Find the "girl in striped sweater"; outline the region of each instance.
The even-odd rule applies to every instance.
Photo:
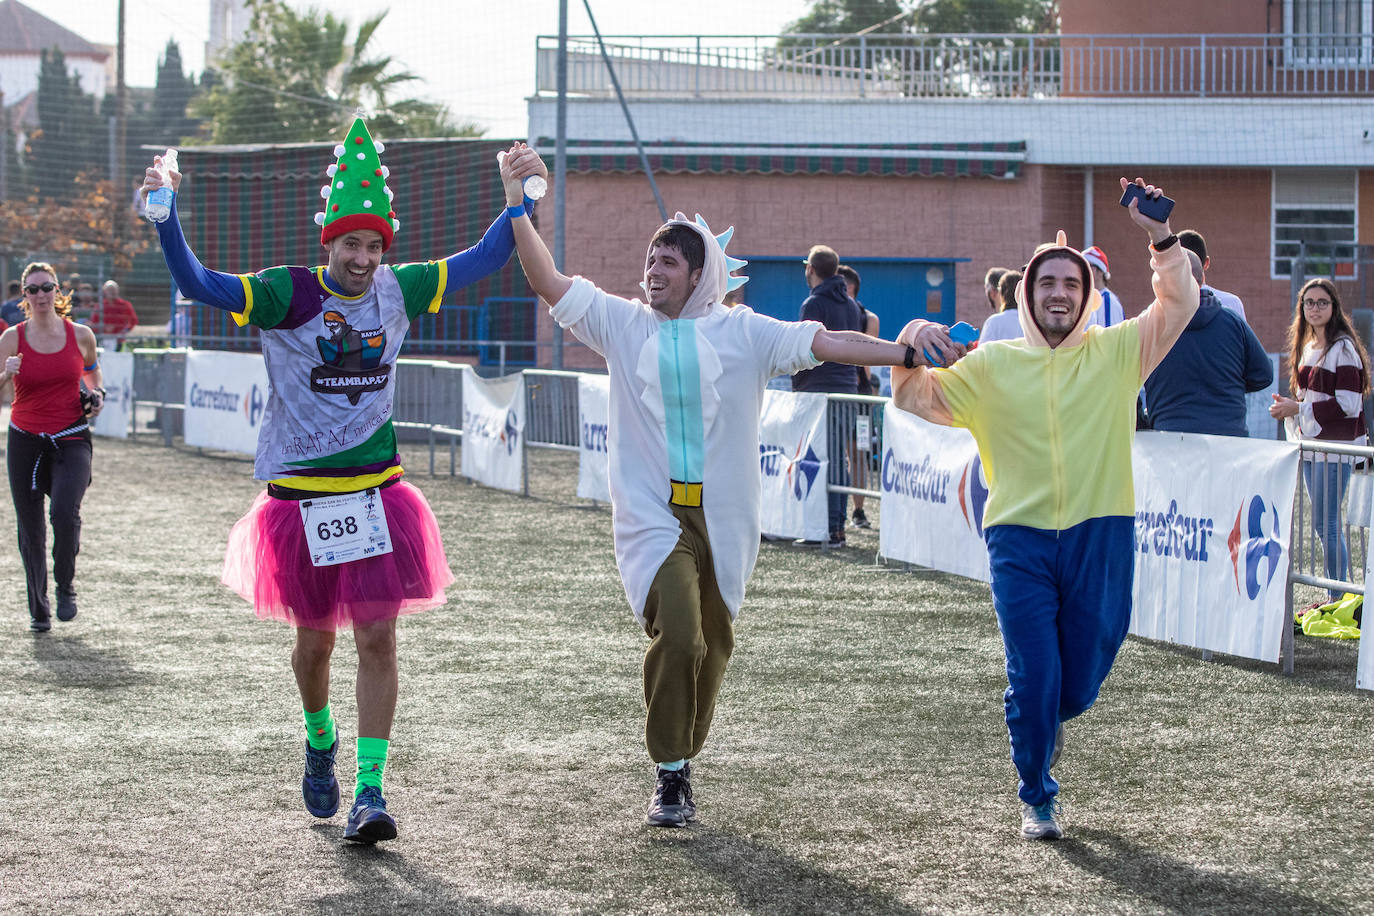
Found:
[[[1297,399],[1275,394],[1270,415],[1284,419],[1290,437],[1356,445],[1368,445],[1363,405],[1370,388],[1367,353],[1350,325],[1332,280],[1316,277],[1304,284],[1299,295],[1299,304],[1288,338],[1290,385]],[[1352,459],[1334,455],[1308,453],[1301,466],[1311,502],[1313,525],[1324,549],[1326,578],[1343,581],[1348,578],[1349,556],[1339,512],[1352,472]],[[1339,591],[1330,591],[1332,600],[1340,598]]]

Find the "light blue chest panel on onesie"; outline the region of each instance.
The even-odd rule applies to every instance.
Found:
[[[700,508],[704,465],[704,428],[701,391],[702,387],[694,318],[664,321],[659,330],[658,366],[664,404],[666,440],[671,488],[670,504]]]

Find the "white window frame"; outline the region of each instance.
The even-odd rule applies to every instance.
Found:
[[[1323,2],[1321,0],[1283,0],[1284,61],[1289,69],[1347,69],[1374,64],[1374,0],[1352,0],[1360,4],[1360,26],[1358,32],[1346,32],[1350,36],[1360,38],[1356,45],[1338,49],[1322,47],[1321,39],[1336,37],[1335,33],[1320,33],[1295,42],[1294,8],[1297,3]]]
[[[1345,204],[1332,204],[1328,202],[1296,203],[1287,202],[1282,204],[1278,203],[1278,175],[1280,170],[1271,170],[1270,243],[1269,242],[1271,280],[1286,280],[1291,278],[1291,266],[1289,273],[1279,273],[1277,266],[1279,260],[1294,261],[1296,256],[1279,256],[1276,249],[1280,241],[1277,237],[1278,219],[1278,210],[1308,207],[1323,209],[1345,209]],[[1351,248],[1356,249],[1360,238],[1359,215],[1359,170],[1351,169],[1350,174],[1352,186],[1350,209],[1353,213]],[[1335,274],[1334,279],[1341,280],[1358,278],[1360,263],[1358,252],[1353,252],[1350,261],[1353,270],[1348,274]],[[1283,169],[1283,171],[1299,171],[1302,169]],[[1291,240],[1281,240],[1287,243]]]

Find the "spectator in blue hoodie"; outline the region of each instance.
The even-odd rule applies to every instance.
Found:
[[[864,327],[859,306],[849,294],[844,278],[838,274],[839,258],[835,250],[823,245],[812,246],[805,262],[805,277],[812,294],[801,305],[800,320],[819,321],[830,331],[863,331]],[[859,375],[856,366],[841,363],[825,362],[812,369],[796,373],[792,377],[793,391],[827,392],[859,394]],[[844,547],[847,506],[846,493],[828,493],[828,548]],[[832,467],[838,467],[838,481],[831,480],[847,486],[843,454],[831,457]]]
[[[1210,289],[1201,286],[1199,308],[1177,342],[1145,382],[1145,402],[1151,427],[1158,430],[1247,437],[1246,393],[1266,389],[1273,380],[1273,364],[1252,330],[1243,320],[1223,306]],[[1194,278],[1201,285],[1203,276],[1202,262],[1194,252],[1187,251]]]

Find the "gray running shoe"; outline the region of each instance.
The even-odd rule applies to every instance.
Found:
[[[1062,838],[1063,832],[1059,819],[1062,812],[1056,795],[1039,806],[1022,803],[1022,824],[1020,834],[1022,838],[1030,840],[1056,840]]]
[[[659,827],[685,827],[696,812],[691,799],[691,791],[688,771],[686,765],[680,770],[667,770],[656,767],[657,779],[656,786],[646,816],[647,824]]]

